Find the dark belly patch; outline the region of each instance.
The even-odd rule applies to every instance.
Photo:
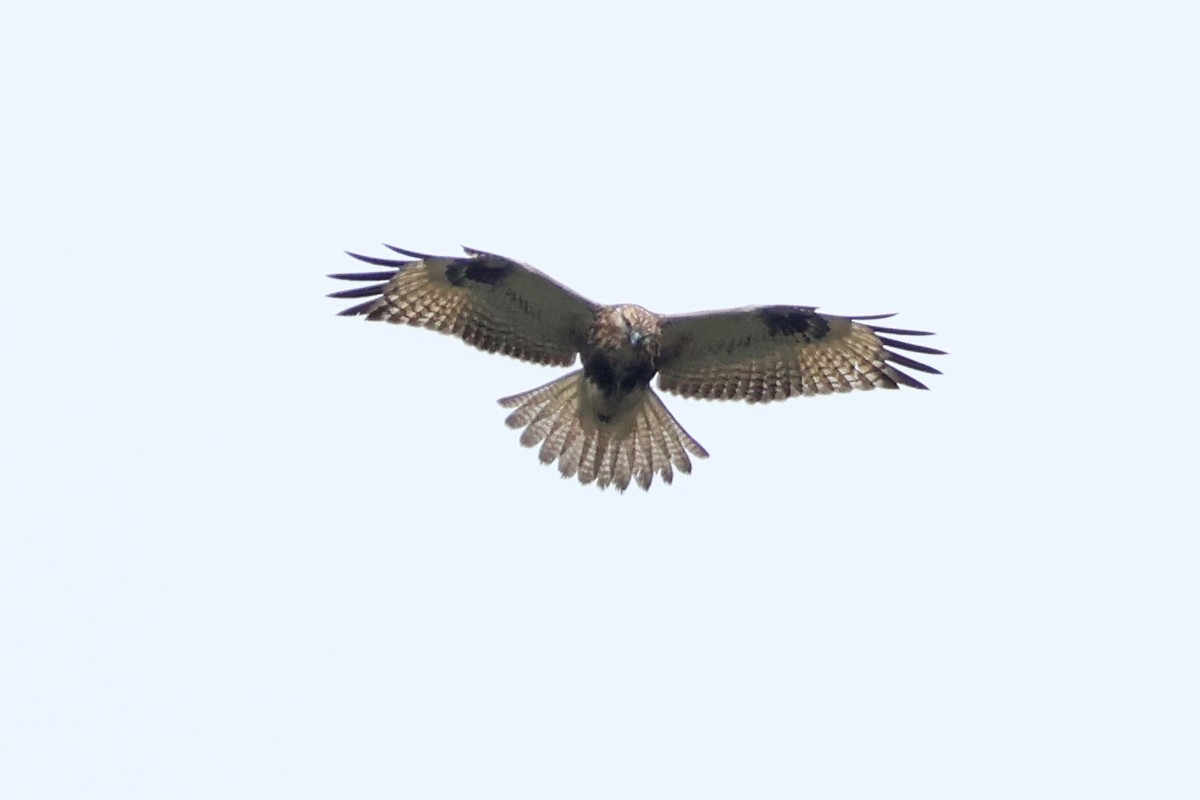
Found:
[[[631,393],[637,389],[647,387],[657,370],[652,364],[640,362],[621,369],[616,368],[604,353],[594,353],[584,362],[584,375],[607,396]]]

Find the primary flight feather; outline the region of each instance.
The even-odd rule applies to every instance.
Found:
[[[938,356],[942,351],[894,337],[926,336],[928,332],[884,327],[866,323],[894,315],[847,317],[819,313],[810,306],[761,306],[678,315],[657,315],[635,304],[601,305],[586,299],[528,265],[497,255],[464,247],[466,257],[432,256],[386,245],[405,260],[348,254],[386,271],[334,274],[333,278],[371,284],[330,294],[335,298],[370,298],[339,313],[423,327],[457,336],[477,348],[541,364],[569,366],[579,357],[581,368],[535,389],[498,401],[512,411],[505,422],[522,429],[521,444],[538,446],[542,463],[557,462],[562,476],[624,491],[632,481],[647,490],[656,474],[669,484],[675,471],[691,472],[691,456],[707,457],[707,452],[676,421],[649,384],[657,374],[659,389],[686,397],[769,402],[796,396],[881,388],[928,388],[901,368],[939,375],[939,371],[896,350]]]

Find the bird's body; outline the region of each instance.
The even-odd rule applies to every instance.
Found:
[[[501,256],[468,249],[466,258],[435,257],[391,247],[414,261],[349,255],[392,271],[333,275],[343,280],[382,282],[330,296],[374,298],[341,313],[424,327],[455,335],[477,348],[543,364],[571,365],[578,356],[582,368],[538,388],[499,401],[512,410],[506,423],[524,430],[520,441],[527,446],[541,445],[538,458],[544,463],[558,462],[562,476],[623,490],[634,480],[645,490],[657,474],[669,484],[675,470],[691,472],[690,455],[705,458],[708,453],[679,425],[650,385],[657,374],[660,389],[688,397],[766,402],[796,396],[875,388],[926,387],[894,365],[934,373],[938,371],[887,347],[934,355],[941,351],[881,335],[928,335],[924,332],[870,326],[859,321],[886,318],[824,315],[807,306],[762,306],[685,315],[659,315],[633,304],[604,306],[585,299],[531,267]]]
[[[597,312],[581,354],[586,397],[593,407],[599,422],[617,417],[631,407],[633,400],[643,396],[658,369],[660,327],[656,315],[636,305],[619,305],[604,308]]]

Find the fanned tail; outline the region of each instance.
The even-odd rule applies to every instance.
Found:
[[[524,428],[520,441],[523,446],[532,447],[540,443],[539,460],[546,465],[557,460],[560,473],[566,478],[577,476],[582,484],[596,483],[601,489],[613,484],[622,493],[633,481],[644,490],[648,490],[656,473],[667,483],[671,483],[675,471],[691,473],[691,456],[702,458],[709,455],[678,423],[651,388],[646,388],[638,403],[619,419],[600,422],[587,406],[582,370],[577,370],[538,388],[499,400],[503,407],[515,409],[505,421],[511,428]]]

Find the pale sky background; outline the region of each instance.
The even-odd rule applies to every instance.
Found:
[[[1194,318],[1200,280],[1200,6],[1190,2],[400,3],[40,3],[9,9],[0,38],[4,119],[0,132],[0,345],[5,377],[0,404],[0,796],[11,798],[1198,798],[1200,794],[1200,567]],[[519,444],[495,401],[563,373],[481,353],[426,331],[338,318],[325,274],[354,268],[342,249],[384,255],[380,241],[449,255],[462,243],[529,261],[590,298],[676,312],[759,303],[816,304],[833,313],[901,312],[894,324],[937,331],[933,391],[876,392],[756,406],[665,399],[679,420],[713,455],[671,486],[619,494],[564,481]]]

